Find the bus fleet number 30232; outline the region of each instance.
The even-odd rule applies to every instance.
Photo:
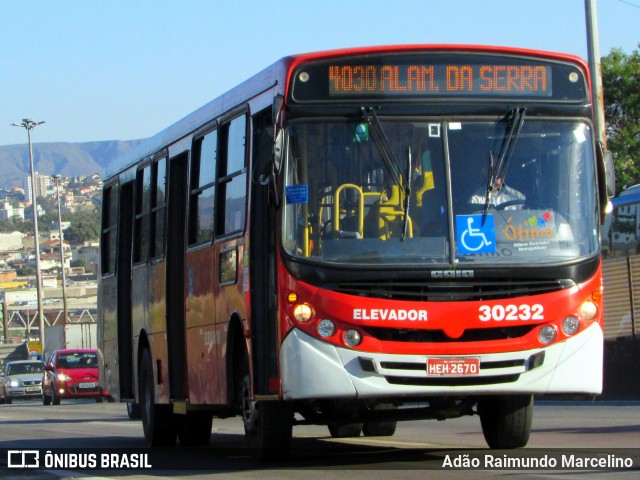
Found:
[[[481,305],[479,308],[479,320],[484,322],[493,321],[517,321],[544,320],[544,307],[540,304],[535,304],[531,305],[527,304],[513,305],[515,304],[503,305]]]

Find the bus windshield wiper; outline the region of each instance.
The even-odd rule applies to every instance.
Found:
[[[412,154],[411,147],[408,148],[407,165],[407,171],[408,179],[405,179],[405,185],[404,192],[405,190],[404,206],[403,217],[402,240],[405,239],[408,228],[409,215],[411,188],[412,163]]]
[[[526,108],[522,107],[516,107],[511,110],[507,117],[508,124],[505,133],[497,161],[494,160],[493,154],[490,150],[489,159],[487,190],[485,197],[485,207],[483,215],[483,224],[490,205],[490,197],[493,192],[499,192],[505,183],[506,171],[518,137],[525,119]]]
[[[404,193],[403,216],[403,221],[402,240],[405,238],[408,226],[408,214],[411,189],[410,183],[403,173],[399,163],[392,149],[384,130],[374,109],[363,107],[361,109],[364,118],[370,127],[374,141],[378,147],[385,163],[395,182]],[[411,175],[411,152],[409,149],[408,158],[408,175]]]

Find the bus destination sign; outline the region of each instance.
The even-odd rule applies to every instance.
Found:
[[[552,71],[549,65],[525,64],[494,65],[488,64],[412,64],[354,65],[328,65],[328,89],[329,97],[380,96],[502,96],[519,97],[523,96],[548,97],[552,96]]]
[[[506,55],[482,53],[420,53],[394,55],[388,54],[330,58],[302,63],[293,72],[291,98],[293,103],[324,102],[338,103],[352,101],[360,103],[364,100],[405,101],[453,99],[481,101],[524,100],[533,101],[588,102],[587,73],[576,64],[527,55]]]

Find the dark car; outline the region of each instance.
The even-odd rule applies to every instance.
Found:
[[[71,350],[58,350],[53,353],[46,364],[42,384],[42,399],[44,405],[59,405],[62,399],[95,398],[98,403],[102,401],[105,394],[99,385],[98,368],[98,356],[96,350],[78,349]]]
[[[11,361],[6,363],[0,375],[0,403],[12,404],[13,399],[23,399],[40,397],[42,392],[42,374],[44,370],[44,362],[36,360],[22,360],[20,361]]]

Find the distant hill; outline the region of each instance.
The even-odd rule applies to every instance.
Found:
[[[36,173],[48,175],[60,175],[64,177],[84,176],[94,174],[103,175],[104,169],[108,162],[124,153],[141,142],[143,140],[134,140],[130,141],[101,141],[81,143],[33,143],[34,165]],[[30,173],[28,144],[0,146],[0,187],[9,187],[14,185],[23,186],[24,180]]]

